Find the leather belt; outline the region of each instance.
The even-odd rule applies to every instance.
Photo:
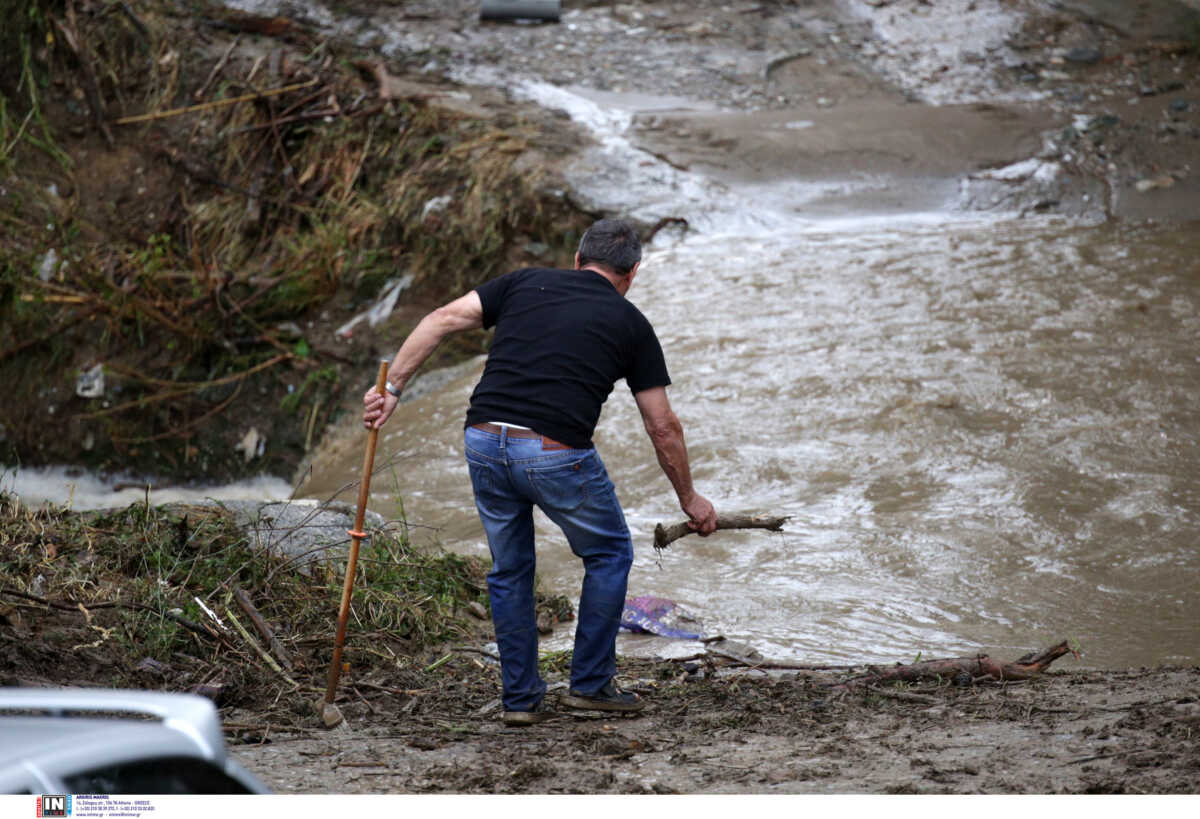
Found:
[[[508,438],[541,439],[543,450],[571,449],[572,447],[552,439],[533,430],[507,427],[507,434]],[[472,425],[472,428],[486,432],[499,435],[504,431],[505,427],[488,422]]]

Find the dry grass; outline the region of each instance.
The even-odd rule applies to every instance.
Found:
[[[74,514],[61,509],[34,510],[0,494],[0,624],[40,655],[62,651],[61,665],[99,663],[109,671],[96,683],[145,686],[148,666],[173,689],[220,682],[222,701],[259,704],[282,691],[314,687],[328,665],[343,579],[344,562],[308,564],[310,573],[302,573],[284,559],[256,551],[228,513],[216,506],[151,507],[141,504],[102,513]],[[364,545],[359,561],[346,655],[359,675],[400,670],[421,665],[419,653],[432,646],[471,639],[479,621],[466,617],[468,603],[486,604],[484,566],[475,560],[437,551],[417,551],[403,535],[380,530]],[[234,589],[242,589],[273,628],[295,666],[289,673],[268,668],[260,654],[232,624],[235,618],[250,631],[250,621],[234,601]],[[4,665],[20,674],[37,674],[36,664],[8,656]],[[239,680],[271,679],[264,689],[239,688]],[[69,662],[64,654],[83,653]]]

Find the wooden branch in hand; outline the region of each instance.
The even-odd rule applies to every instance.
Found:
[[[785,517],[733,515],[731,516],[718,516],[716,528],[720,530],[737,529],[766,529],[770,531],[781,531],[783,524],[789,519]],[[677,524],[667,525],[660,523],[655,527],[654,544],[656,549],[664,549],[672,542],[684,536],[694,533],[686,521]]]

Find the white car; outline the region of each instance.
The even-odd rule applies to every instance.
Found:
[[[71,688],[0,688],[0,794],[262,794],[270,791],[228,754],[215,705],[199,696],[147,691]]]

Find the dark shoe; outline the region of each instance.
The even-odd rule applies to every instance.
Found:
[[[637,693],[621,691],[611,679],[607,684],[596,693],[589,695],[582,694],[572,689],[559,701],[564,707],[585,710],[594,710],[618,712],[631,712],[640,710],[645,707],[646,703]]]
[[[502,715],[502,720],[506,726],[530,726],[558,718],[560,715],[549,708],[543,699],[534,709],[526,711],[511,711],[505,710]]]

